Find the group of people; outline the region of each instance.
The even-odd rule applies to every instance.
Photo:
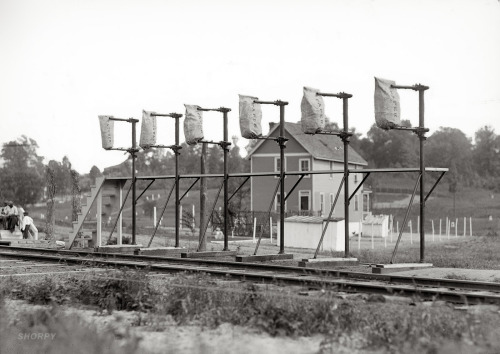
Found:
[[[15,231],[17,225],[23,234],[23,238],[26,239],[31,238],[38,239],[38,231],[34,224],[33,219],[29,216],[29,212],[25,210],[20,206],[15,206],[12,201],[5,201],[3,207],[0,207],[0,224],[4,227],[2,228],[11,232]]]

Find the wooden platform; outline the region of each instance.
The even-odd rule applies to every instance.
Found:
[[[113,253],[134,254],[138,254],[139,250],[143,247],[142,243],[137,245],[109,245],[101,246],[97,248],[97,252],[106,253]]]
[[[182,252],[181,254],[181,258],[196,258],[215,257],[236,256],[237,252],[238,251],[205,251],[201,252]]]
[[[402,263],[400,264],[376,264],[372,269],[372,273],[379,274],[384,274],[398,272],[421,269],[434,267],[432,263]]]
[[[269,255],[248,255],[236,256],[236,262],[244,262],[261,261],[278,260],[282,260],[293,259],[293,254],[273,254]]]
[[[318,267],[318,265],[327,266],[352,266],[360,264],[358,258],[312,258],[310,259],[302,259],[298,264],[299,267]]]
[[[185,248],[165,247],[151,247],[147,248],[139,248],[138,255],[164,256],[179,256],[184,252],[185,254],[186,250]]]
[[[58,246],[55,242],[51,242],[48,240],[44,240],[22,239],[3,239],[1,240],[0,241],[0,245],[5,245],[15,247],[38,248],[57,248]]]
[[[18,239],[22,239],[22,232],[16,227],[15,231],[13,232],[8,231],[10,230],[0,230],[0,239],[5,240],[9,240],[14,239],[14,240]]]

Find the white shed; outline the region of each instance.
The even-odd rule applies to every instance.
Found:
[[[292,247],[316,249],[320,240],[323,228],[327,219],[317,216],[293,216],[284,219],[285,228],[285,247]],[[320,250],[345,251],[344,226],[344,218],[331,218],[326,232]],[[278,246],[280,241],[278,226]]]
[[[384,237],[388,237],[389,225],[389,215],[367,215],[363,221],[362,230],[362,235],[365,236]]]

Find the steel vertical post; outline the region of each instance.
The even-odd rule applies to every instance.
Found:
[[[285,166],[285,158],[284,149],[286,148],[284,139],[285,135],[285,122],[284,111],[285,107],[282,103],[279,107],[280,107],[280,166],[280,247],[279,254],[284,254],[284,235],[285,231],[284,228],[285,206],[285,170],[284,172]]]
[[[179,175],[179,121],[180,117],[176,115],[175,120],[175,143],[176,147],[174,152],[175,156],[175,246],[176,248],[180,247],[179,227],[180,219],[180,215],[179,211],[180,203],[179,197],[180,191],[179,186],[180,184]]]
[[[224,140],[223,149],[223,158],[224,190],[224,201],[223,199],[224,207],[224,224],[223,228],[224,238],[224,246],[223,251],[229,251],[228,244],[228,197],[229,199],[228,190],[228,151],[229,149],[227,144],[228,140],[228,110],[223,110],[223,142]]]
[[[344,219],[345,227],[345,258],[349,258],[349,203],[349,181],[348,158],[349,137],[348,132],[348,97],[343,97],[343,131],[344,135],[342,139],[344,144],[344,177],[345,181],[344,186],[344,195],[345,221]]]
[[[132,127],[132,151],[131,155],[132,159],[132,244],[135,245],[136,243],[136,174],[135,163],[137,146],[136,145],[136,124],[139,120],[131,119]]]
[[[420,262],[423,263],[425,259],[425,232],[424,228],[425,224],[425,196],[424,189],[425,185],[424,178],[425,173],[424,152],[424,142],[426,138],[424,131],[420,131],[419,136],[419,147],[420,149],[419,153],[420,157],[420,176],[421,174],[420,183]],[[425,128],[424,121],[424,91],[427,87],[420,87],[419,91],[419,128],[421,129]]]

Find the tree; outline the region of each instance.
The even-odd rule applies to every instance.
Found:
[[[217,145],[212,145],[208,150],[207,165],[208,169],[208,173],[212,174],[221,173],[222,173],[223,156],[222,149]]]
[[[429,137],[426,144],[425,157],[426,166],[439,167],[445,167],[450,168],[450,173],[446,177],[449,183],[471,183],[473,176],[473,164],[471,151],[472,147],[470,139],[460,130],[456,128],[445,127],[441,127]],[[456,173],[452,176],[452,167],[455,169]]]
[[[54,174],[55,183],[56,187],[56,195],[68,195],[71,191],[72,180],[71,179],[71,164],[67,156],[64,156],[62,162],[60,162],[53,160],[49,161],[48,165],[52,170]]]
[[[55,173],[50,166],[46,166],[46,173],[45,177],[47,192],[47,202],[46,225],[46,239],[51,241],[54,237],[55,215],[55,198],[56,192]]]
[[[11,141],[3,145],[1,153],[1,156],[4,161],[4,168],[12,170],[26,170],[27,168],[34,169],[38,172],[41,177],[44,173],[43,158],[37,154],[38,145],[36,141],[23,135],[15,141]]]
[[[23,136],[15,141],[11,141],[3,145],[1,152],[1,157],[4,162],[3,166],[0,170],[0,188],[4,198],[12,199],[17,204],[32,204],[38,201],[43,192],[43,180],[44,172],[43,157],[37,155],[37,150],[38,146],[35,140]]]
[[[90,170],[89,175],[91,182],[91,184],[95,184],[95,181],[97,177],[101,177],[102,175],[101,171],[100,170],[97,166],[94,165]]]
[[[496,177],[500,176],[500,137],[496,135],[493,128],[489,126],[484,126],[475,133],[475,146],[473,150],[473,154],[474,166],[478,174],[483,177]]]
[[[418,140],[411,131],[407,131],[389,130],[389,131],[378,128],[374,123],[367,134],[367,140],[363,139],[363,141],[359,144],[363,149],[366,159],[373,162],[377,168],[388,167],[416,167],[418,158],[417,146]],[[410,121],[402,121],[401,124],[408,127],[411,126]]]
[[[228,169],[231,173],[250,172],[250,161],[245,159],[241,157],[240,153],[240,149],[237,144],[238,138],[233,136],[233,145],[228,155]],[[243,208],[244,201],[249,199],[250,191],[250,184],[247,182],[238,192],[234,197],[231,203],[231,209],[242,210]],[[228,188],[230,194],[231,196],[245,179],[243,178],[230,178]]]

